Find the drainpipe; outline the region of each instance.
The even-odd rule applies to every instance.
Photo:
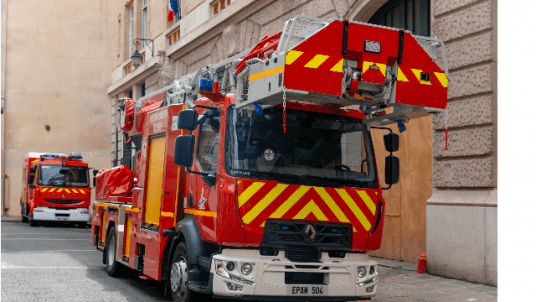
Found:
[[[8,2],[7,0],[1,2],[2,19],[1,23],[3,43],[1,48],[3,69],[2,72],[3,82],[1,94],[1,128],[2,126],[1,135],[1,166],[0,177],[2,181],[2,194],[1,198],[2,208],[2,216],[6,215],[7,211],[9,207],[9,203],[5,198],[9,198],[9,194],[6,194],[6,189],[9,189],[9,186],[5,184],[9,177],[5,173],[5,112],[6,107],[7,71],[7,34]]]

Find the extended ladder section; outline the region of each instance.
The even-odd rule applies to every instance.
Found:
[[[162,106],[184,102],[191,109],[201,90],[210,91],[216,97],[221,94],[232,93],[237,95],[236,104],[237,108],[253,109],[259,107],[279,106],[284,102],[302,102],[364,110],[366,123],[383,125],[419,117],[431,112],[443,112],[447,104],[448,72],[443,42],[439,39],[417,36],[408,31],[346,20],[321,19],[300,15],[286,22],[283,31],[265,38],[256,46],[221,62],[203,67],[191,74],[186,75],[160,91],[168,91]],[[438,66],[437,46],[441,46],[443,69]],[[150,96],[137,101],[136,112],[140,109],[143,100]]]

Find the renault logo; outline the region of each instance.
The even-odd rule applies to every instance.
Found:
[[[305,229],[303,234],[304,234],[306,243],[310,243],[313,242],[316,236],[316,231],[313,225],[312,224],[308,224]]]
[[[65,195],[62,195],[62,200],[65,200],[66,199]]]

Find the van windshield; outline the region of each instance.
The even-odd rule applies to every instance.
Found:
[[[72,166],[50,165],[43,165],[39,167],[37,183],[39,185],[61,187],[85,187],[89,186],[88,177],[88,167]]]
[[[286,183],[332,187],[348,186],[363,187],[374,187],[377,183],[370,134],[360,119],[338,115],[290,109],[286,109],[286,133],[283,133],[283,109],[275,107],[265,109],[262,115],[258,116],[251,110],[237,109],[233,105],[228,108],[227,114],[225,148],[225,165],[227,173],[232,176],[250,178],[271,179]]]

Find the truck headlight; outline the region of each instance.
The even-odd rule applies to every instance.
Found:
[[[85,209],[81,209],[83,210],[80,210],[80,214],[89,214],[89,210]]]
[[[246,263],[242,265],[241,270],[241,271],[243,275],[247,275],[251,274],[252,270],[252,265],[248,263]]]
[[[43,209],[34,209],[34,211],[32,212],[37,213],[45,213],[45,210]]]
[[[371,266],[369,272],[370,275],[374,274],[375,270],[375,267],[373,266]]]
[[[366,273],[366,268],[362,266],[360,266],[359,268],[358,266],[357,273],[358,273],[358,277],[361,278],[365,277]]]

